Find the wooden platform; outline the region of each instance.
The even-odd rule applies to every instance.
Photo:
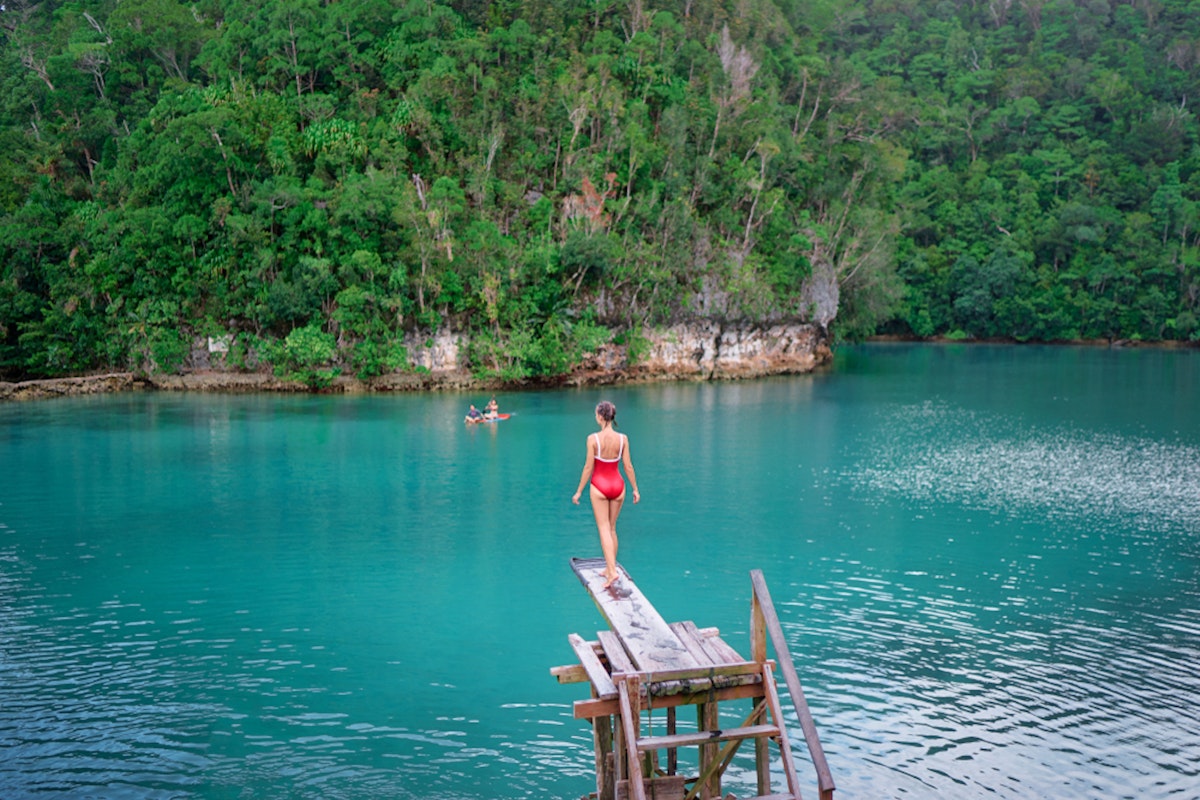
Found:
[[[767,659],[760,605],[756,600],[752,610],[752,659],[745,659],[712,628],[699,628],[691,621],[667,623],[620,564],[618,581],[605,589],[604,559],[572,559],[570,565],[609,626],[590,641],[572,632],[567,638],[579,662],[550,670],[561,683],[589,683],[590,697],[574,703],[574,717],[592,722],[596,752],[598,800],[721,798],[721,777],[743,742],[753,741],[760,798],[800,800],[799,788],[773,673],[775,662]],[[718,706],[721,702],[751,700],[750,710],[741,726],[721,729]],[[768,747],[772,742],[776,747],[788,788],[784,794],[772,794]],[[699,747],[699,774],[690,778],[677,774],[679,748]],[[665,711],[666,735],[643,734],[642,712]],[[696,731],[677,732],[676,710],[688,704],[697,708]],[[822,800],[832,798],[832,780],[821,791]],[[658,756],[665,753],[665,767]]]

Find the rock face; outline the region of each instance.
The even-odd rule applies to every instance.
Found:
[[[669,380],[725,380],[809,372],[828,363],[833,357],[826,337],[816,325],[798,323],[766,325],[728,324],[701,319],[643,333],[649,350],[631,362],[628,346],[609,344],[586,356],[583,363],[560,382],[572,385],[592,385]],[[104,393],[142,388],[172,391],[308,391],[303,385],[279,379],[268,373],[199,369],[180,375],[157,375],[139,378],[130,373],[9,383],[0,382],[0,401],[34,399],[68,395]],[[406,342],[410,359],[419,371],[384,375],[366,382],[347,376],[338,377],[327,391],[342,393],[498,389],[499,383],[476,380],[463,365],[462,352],[466,344],[464,334],[440,332],[431,336],[413,337]]]
[[[762,326],[747,324],[723,324],[708,320],[680,324],[646,333],[649,344],[649,354],[631,366],[625,346],[607,345],[591,356],[574,376],[573,383],[610,383],[625,380],[709,380],[736,379],[809,372],[829,362],[832,356],[826,337],[817,326],[797,323]]]
[[[432,373],[445,372],[449,373],[461,371],[462,367],[459,356],[465,335],[442,330],[430,336],[406,335],[404,342],[410,361],[414,367],[422,367]]]
[[[649,358],[639,368],[652,377],[675,377],[687,379],[736,379],[781,374],[809,372],[830,360],[831,352],[819,328],[806,324],[785,324],[758,326],[744,324],[724,326],[711,322],[672,326],[653,342]]]

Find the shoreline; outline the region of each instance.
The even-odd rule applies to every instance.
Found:
[[[738,380],[785,374],[806,374],[827,365],[828,361],[803,370],[776,370],[710,377],[660,373],[654,374],[638,369],[604,370],[584,370],[555,378],[511,382],[477,378],[465,370],[452,370],[433,373],[394,373],[367,380],[338,375],[327,388],[313,389],[298,381],[285,380],[268,373],[237,373],[214,370],[199,370],[170,375],[140,375],[130,372],[6,382],[0,381],[0,403],[140,391],[167,392],[298,394],[383,394],[417,392],[486,392],[532,390],[571,387],[604,386],[683,381]]]
[[[128,391],[179,391],[184,392],[358,394],[442,391],[491,391],[610,385],[670,381],[735,380],[773,375],[809,373],[832,363],[833,356],[824,331],[808,323],[752,324],[725,325],[714,321],[691,321],[652,331],[646,351],[635,359],[627,345],[605,344],[588,354],[569,372],[560,376],[509,381],[474,376],[462,363],[463,336],[447,332],[434,336],[420,350],[414,348],[411,371],[387,374],[364,380],[351,376],[337,376],[329,386],[316,390],[298,381],[278,378],[264,367],[251,373],[222,368],[212,351],[197,347],[193,352],[192,368],[179,374],[109,373],[90,376],[28,380],[16,383],[0,383],[0,402]]]
[[[416,392],[477,392],[522,391],[557,388],[679,382],[734,381],[789,374],[807,374],[829,366],[827,361],[805,370],[775,370],[714,377],[645,373],[640,370],[588,370],[555,378],[512,382],[477,378],[464,370],[435,373],[395,373],[368,380],[339,375],[327,388],[313,389],[300,382],[284,380],[268,373],[238,373],[204,370],[172,375],[138,375],[131,372],[7,382],[0,381],[0,403],[143,391],[156,392],[248,394],[252,393],[336,395],[385,394]]]
[[[593,358],[570,373],[559,377],[511,382],[476,377],[463,368],[424,372],[393,373],[366,380],[340,375],[327,388],[313,389],[300,382],[281,379],[268,372],[237,372],[214,369],[193,370],[179,374],[149,375],[125,372],[7,382],[0,380],[0,403],[139,391],[163,392],[319,394],[380,394],[414,392],[485,392],[677,382],[736,381],[783,375],[811,374],[829,368],[833,360],[832,349],[821,346],[806,359],[775,363],[744,359],[736,361],[736,369],[699,370],[665,364],[611,367],[612,359]],[[1009,340],[956,340],[943,338],[920,339],[893,335],[868,337],[866,343],[920,343],[940,345],[1039,345],[1126,349],[1200,350],[1200,343],[1171,341],[1155,342],[1092,340],[1046,342],[1017,342]]]

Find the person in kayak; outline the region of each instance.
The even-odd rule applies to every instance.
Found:
[[[498,404],[494,395],[493,394],[485,407],[484,413],[484,417],[488,419],[496,419],[499,415]]]
[[[468,423],[475,423],[482,422],[484,418],[482,413],[472,404],[471,404],[464,421]]]
[[[626,496],[626,487],[619,470],[622,463],[632,489],[634,504],[641,501],[631,457],[628,437],[615,431],[616,423],[616,408],[611,402],[603,401],[596,406],[595,419],[601,430],[587,437],[585,462],[578,488],[571,501],[578,506],[583,489],[590,483],[589,493],[597,525],[600,541],[606,564],[604,589],[610,587],[617,579],[616,560],[618,545],[616,523]]]

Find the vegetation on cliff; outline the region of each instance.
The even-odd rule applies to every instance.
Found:
[[[446,327],[470,332],[470,362],[481,370],[509,378],[560,374],[602,340],[637,341],[644,326],[689,316],[742,320],[808,320],[850,336],[878,331],[1018,338],[1196,338],[1200,282],[1200,140],[1188,99],[1200,97],[1200,8],[1194,0],[996,0],[965,2],[830,0],[639,0],[287,1],[5,0],[0,14],[0,375],[57,375],[102,368],[176,369],[198,336],[228,342],[231,365],[258,358],[318,383],[338,367],[366,377],[405,367],[404,335]]]

